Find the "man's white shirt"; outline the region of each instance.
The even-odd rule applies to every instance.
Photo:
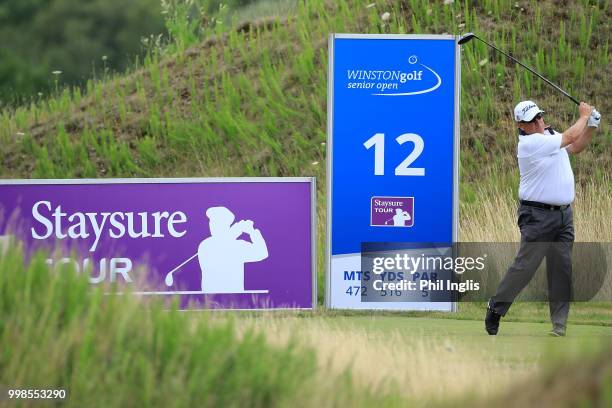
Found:
[[[566,148],[561,148],[562,134],[555,131],[551,134],[538,133],[519,136],[518,150],[517,154],[520,174],[519,198],[522,200],[535,201],[553,205],[564,205],[573,203],[575,193],[574,188],[574,177]]]

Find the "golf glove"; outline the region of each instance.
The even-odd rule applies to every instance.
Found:
[[[598,127],[600,123],[601,115],[598,111],[594,109],[591,114],[588,120],[588,127],[591,127],[598,128]]]

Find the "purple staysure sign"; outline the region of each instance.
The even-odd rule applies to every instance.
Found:
[[[0,237],[12,235],[24,242],[27,250],[46,249],[54,254],[47,262],[53,267],[66,263],[73,263],[77,271],[88,271],[91,284],[114,282],[130,286],[135,294],[145,296],[180,297],[181,308],[260,309],[295,308],[310,309],[316,306],[315,277],[315,178],[221,178],[217,179],[111,179],[87,180],[0,180]]]

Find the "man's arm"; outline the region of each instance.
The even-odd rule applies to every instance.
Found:
[[[601,118],[601,114],[597,110],[593,110],[588,120],[586,129],[580,136],[576,142],[568,146],[567,149],[568,153],[577,154],[583,151],[587,147],[590,142],[594,132],[599,126]]]
[[[580,118],[569,128],[562,134],[561,147],[562,148],[577,142],[582,134],[587,130],[587,125],[588,119],[591,114],[593,107],[581,101],[579,108]]]
[[[587,147],[591,140],[595,129],[597,129],[593,127],[587,127],[583,132],[578,138],[578,139],[567,147],[567,151],[572,154],[577,154],[583,151]]]

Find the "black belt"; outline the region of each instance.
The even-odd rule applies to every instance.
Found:
[[[532,201],[522,200],[519,202],[523,205],[525,205],[540,208],[550,210],[563,210],[569,207],[570,207],[571,204],[559,206],[538,202]]]

